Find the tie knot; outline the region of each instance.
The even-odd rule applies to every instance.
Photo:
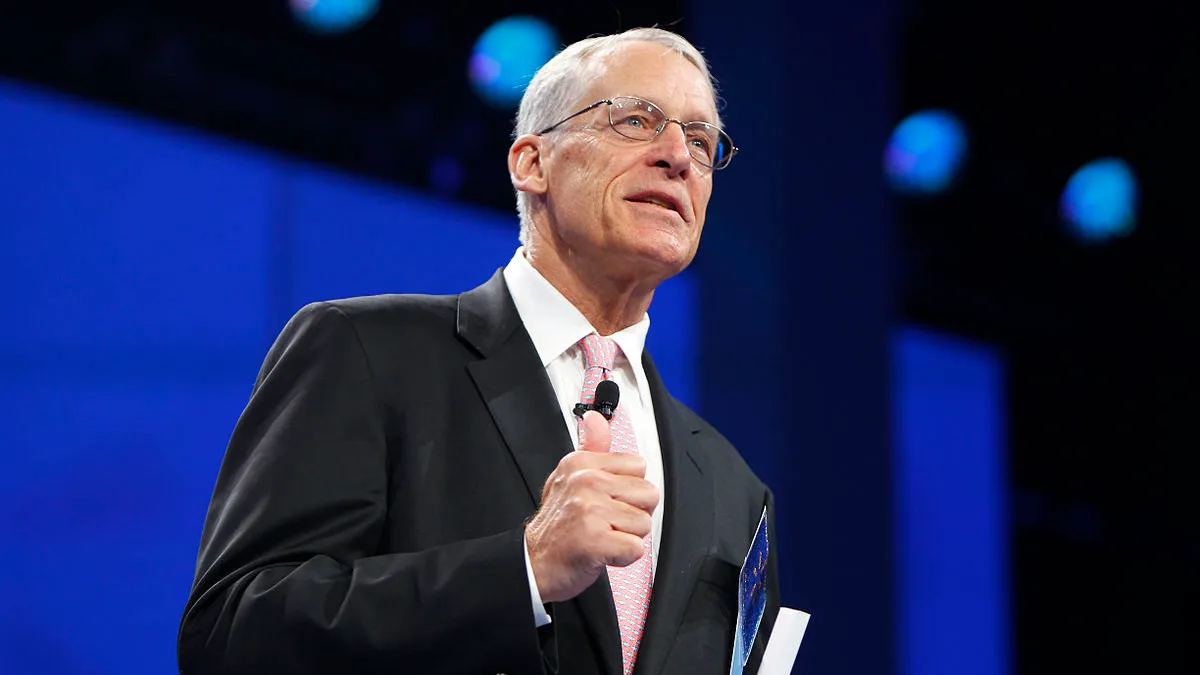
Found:
[[[612,371],[616,352],[618,348],[614,340],[610,338],[600,336],[595,333],[591,333],[580,341],[585,362],[585,368],[589,369],[599,367],[607,371]]]

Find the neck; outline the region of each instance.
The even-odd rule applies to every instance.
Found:
[[[650,305],[657,283],[614,275],[611,268],[602,262],[573,255],[558,255],[547,247],[530,243],[525,250],[525,257],[536,270],[570,302],[579,310],[600,335],[609,336],[642,320]]]

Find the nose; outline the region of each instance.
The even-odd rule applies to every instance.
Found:
[[[669,170],[670,175],[674,176],[683,174],[691,169],[693,160],[689,150],[683,124],[677,120],[669,119],[653,145],[656,147],[655,161],[656,165]]]

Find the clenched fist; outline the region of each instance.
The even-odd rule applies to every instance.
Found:
[[[652,514],[660,499],[658,489],[645,479],[646,463],[639,455],[610,453],[610,434],[607,420],[596,411],[587,411],[582,422],[584,434],[580,449],[563,457],[544,485],[541,506],[526,527],[525,536],[537,588],[543,602],[563,601],[577,596],[595,581],[608,565],[627,566],[643,556],[643,538],[651,532]]]

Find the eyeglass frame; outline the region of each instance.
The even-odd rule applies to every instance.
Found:
[[[720,167],[707,164],[696,158],[689,149],[689,156],[707,168],[717,171],[727,168],[739,150],[729,133],[719,126],[700,120],[685,122],[679,119],[669,117],[661,107],[652,102],[637,96],[623,95],[597,101],[551,125],[535,133],[536,136],[541,136],[552,131],[568,121],[606,104],[609,106],[607,115],[610,128],[624,138],[636,141],[651,142],[660,136],[670,122],[678,123],[686,136],[686,125],[696,123],[700,123],[716,129],[730,140],[730,151],[728,160]],[[658,110],[664,115],[664,122],[655,132],[654,136],[648,139],[637,139],[629,137],[617,130],[611,116],[612,106],[617,98],[625,98],[645,102]]]

